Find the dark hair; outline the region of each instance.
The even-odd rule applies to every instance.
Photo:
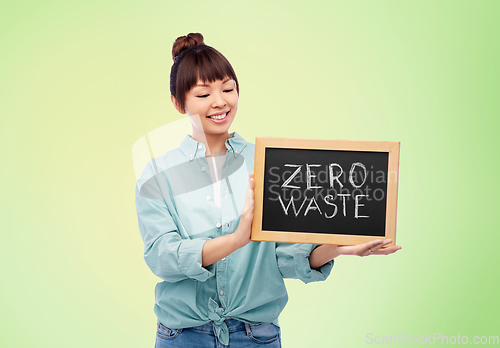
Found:
[[[213,82],[217,80],[222,80],[227,77],[234,79],[236,83],[236,89],[239,96],[239,84],[235,73],[229,61],[218,51],[212,47],[204,44],[204,40],[202,34],[198,33],[189,33],[188,35],[179,37],[175,40],[172,50],[172,56],[174,63],[171,68],[170,81],[170,91],[180,104],[181,108],[185,109],[185,101],[186,93],[200,80],[204,82]]]

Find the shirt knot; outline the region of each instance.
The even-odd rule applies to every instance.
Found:
[[[219,307],[217,303],[211,298],[209,298],[208,307],[209,308],[208,317],[211,321],[213,321],[217,336],[220,342],[224,345],[229,345],[229,334],[227,326],[225,323],[224,309]]]

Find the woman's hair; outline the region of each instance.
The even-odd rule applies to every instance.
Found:
[[[234,79],[236,83],[236,89],[239,96],[239,84],[235,73],[229,61],[218,51],[212,47],[204,44],[204,39],[201,33],[189,33],[188,35],[179,37],[175,40],[172,50],[172,56],[174,63],[171,68],[170,81],[170,91],[179,103],[183,110],[185,107],[185,98],[188,91],[197,84],[198,80],[211,83],[217,80],[222,80],[227,77]]]

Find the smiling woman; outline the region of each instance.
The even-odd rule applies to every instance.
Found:
[[[281,336],[278,318],[288,299],[284,278],[296,278],[306,283],[325,280],[333,267],[333,259],[342,252],[364,255],[377,252],[383,246],[382,241],[355,247],[319,246],[308,244],[295,244],[249,241],[254,211],[254,181],[253,177],[255,145],[248,142],[235,132],[228,133],[238,108],[239,86],[235,73],[227,59],[215,49],[204,44],[202,34],[191,34],[179,38],[174,42],[170,86],[172,103],[181,114],[187,114],[192,124],[192,135],[186,135],[180,146],[150,161],[144,169],[136,187],[136,205],[140,231],[145,245],[144,258],[153,273],[162,279],[155,289],[155,312],[158,317],[156,347],[208,347],[221,346],[246,347],[281,347]]]

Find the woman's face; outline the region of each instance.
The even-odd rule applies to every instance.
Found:
[[[186,94],[185,112],[190,118],[193,128],[193,136],[205,134],[216,135],[228,134],[228,130],[234,119],[237,110],[239,97],[236,88],[236,82],[231,78],[226,78],[223,80],[218,80],[211,83],[198,80],[197,84]]]

